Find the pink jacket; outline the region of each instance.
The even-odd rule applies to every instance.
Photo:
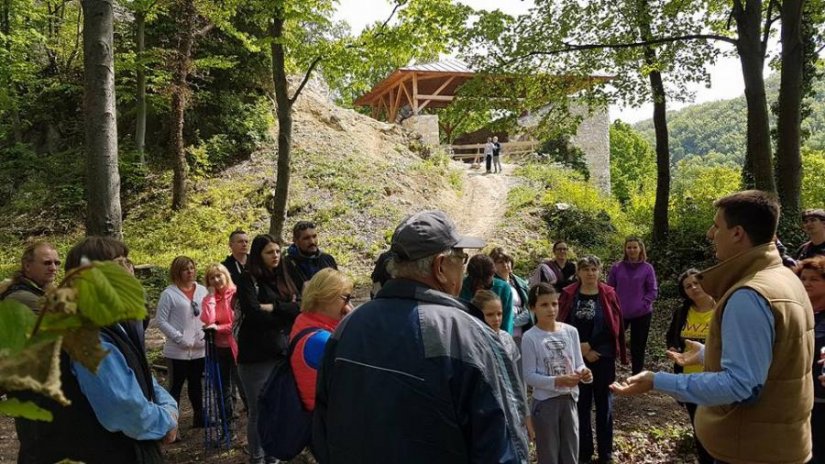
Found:
[[[234,318],[233,301],[236,291],[236,287],[226,287],[223,292],[213,294],[209,294],[202,300],[202,311],[200,317],[205,326],[213,324],[217,324],[217,331],[215,339],[215,344],[217,347],[230,348],[234,359],[236,359],[238,350],[236,341],[233,336],[232,329]]]

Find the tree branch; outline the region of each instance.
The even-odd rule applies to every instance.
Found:
[[[302,81],[292,97],[288,99],[291,105],[295,102],[304,88],[310,78],[312,73],[321,60],[322,60],[323,56],[317,56],[312,62],[309,67],[304,76]]]
[[[702,40],[711,40],[720,41],[736,45],[737,41],[729,37],[712,34],[689,34],[689,35],[669,37],[634,42],[610,44],[575,44],[563,43],[564,47],[559,49],[534,51],[514,58],[502,64],[508,65],[520,60],[534,56],[551,55],[580,51],[606,49],[618,49],[639,48],[653,45],[669,43],[681,41]]]
[[[765,22],[763,32],[763,37],[761,43],[761,49],[763,56],[767,49],[767,47],[769,36],[773,22],[778,18],[772,18],[773,9],[776,5],[776,0],[769,0]]]

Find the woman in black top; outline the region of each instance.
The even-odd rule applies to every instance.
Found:
[[[555,242],[553,247],[554,258],[546,263],[556,277],[556,282],[553,284],[560,293],[562,289],[575,282],[576,278],[576,264],[572,261],[568,260],[569,248],[567,243],[561,240]]]
[[[258,410],[258,394],[278,361],[285,358],[288,345],[288,337],[295,319],[299,313],[297,289],[284,272],[281,257],[281,246],[272,235],[258,235],[252,242],[246,269],[241,277],[236,297],[241,311],[238,324],[238,370],[248,402],[248,414],[247,433],[251,463],[264,463],[265,458],[257,432]]]

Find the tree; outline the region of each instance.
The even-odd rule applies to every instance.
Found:
[[[84,109],[86,136],[87,182],[88,205],[87,210],[86,235],[101,235],[122,238],[122,223],[120,199],[120,178],[118,168],[118,149],[115,102],[115,81],[113,35],[113,3],[109,0],[82,0],[84,15],[83,41],[84,59]]]
[[[185,110],[190,96],[190,92],[187,80],[192,67],[191,56],[196,33],[195,28],[198,13],[195,8],[194,0],[178,0],[172,9],[173,15],[177,22],[178,31],[177,42],[173,64],[172,92],[171,105],[170,143],[169,147],[174,166],[172,200],[172,210],[182,209],[186,202],[186,183],[188,172],[184,139]]]
[[[649,143],[629,125],[621,121],[615,121],[610,128],[611,149],[610,154],[612,194],[624,205],[628,204],[631,198],[639,194],[646,185],[652,183],[657,173],[656,168],[655,154]]]
[[[138,153],[140,164],[145,164],[146,119],[147,113],[146,88],[146,70],[145,39],[146,25],[147,21],[154,17],[154,10],[159,0],[133,0],[129,5],[134,12],[135,46],[135,69],[136,79],[135,86],[136,90],[135,99],[136,112],[135,133],[135,148]]]

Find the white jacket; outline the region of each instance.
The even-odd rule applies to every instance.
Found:
[[[163,355],[168,358],[180,360],[189,360],[203,358],[205,354],[204,334],[202,330],[203,324],[199,316],[195,316],[192,301],[197,305],[198,313],[202,310],[201,303],[208,292],[204,286],[196,284],[194,298],[191,302],[183,292],[175,285],[170,285],[161,293],[157,307],[156,319],[159,327],[166,339],[163,351]]]

